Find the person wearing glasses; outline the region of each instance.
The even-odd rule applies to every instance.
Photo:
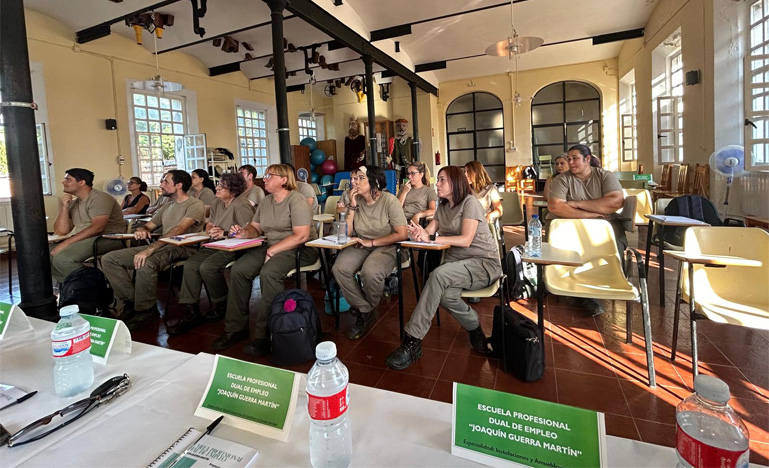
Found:
[[[149,197],[143,193],[148,189],[147,184],[138,177],[131,177],[127,183],[127,188],[129,192],[124,198],[121,208],[124,215],[129,214],[144,214],[146,213],[150,203]]]
[[[180,335],[204,322],[216,322],[226,314],[228,289],[223,273],[227,264],[236,259],[236,253],[202,248],[185,262],[183,280],[178,303],[185,305],[185,316],[174,325],[168,327],[169,335]],[[227,173],[222,175],[216,188],[216,199],[212,205],[209,222],[205,225],[205,231],[213,240],[225,239],[233,225],[248,225],[254,214],[254,209],[247,199],[239,197],[245,190],[247,184],[240,173]],[[214,309],[201,316],[199,305],[201,290],[204,283]]]
[[[501,197],[497,188],[492,182],[487,172],[482,164],[477,161],[469,161],[464,167],[465,174],[473,195],[480,201],[485,213],[485,218],[488,222],[492,222],[503,215],[503,211]]]
[[[438,173],[436,188],[440,202],[433,219],[425,229],[412,221],[408,227],[410,238],[420,242],[431,242],[450,245],[450,249],[446,250],[442,264],[430,274],[417,304],[405,328],[405,337],[400,347],[390,354],[385,361],[389,368],[400,370],[407,368],[422,355],[422,340],[429,330],[433,318],[439,305],[445,308],[469,334],[470,343],[474,351],[483,354],[488,352],[487,339],[481,327],[478,313],[460,299],[462,290],[478,290],[489,286],[501,276],[502,270],[497,243],[489,227],[484,210],[477,198],[473,196],[461,168],[454,166],[445,166]]]
[[[437,197],[435,190],[428,185],[429,172],[424,163],[416,162],[411,162],[406,169],[408,178],[408,182],[403,184],[399,193],[398,198],[403,208],[404,213],[407,220],[420,224],[420,220],[432,216],[435,212]]]
[[[257,311],[254,339],[243,348],[245,353],[254,356],[270,354],[270,343],[267,332],[267,322],[274,297],[284,289],[284,281],[288,272],[296,267],[296,251],[306,242],[317,238],[317,233],[313,225],[313,215],[310,207],[303,195],[298,192],[294,173],[290,166],[285,164],[278,164],[267,167],[263,180],[268,194],[259,204],[251,222],[245,225],[233,224],[229,231],[231,236],[244,239],[265,236],[266,242],[257,247],[241,252],[231,271],[229,292],[227,298],[224,333],[213,342],[214,351],[221,351],[249,338],[249,304],[254,279],[258,274],[260,278],[261,299]],[[302,266],[310,265],[318,259],[317,249],[301,247],[300,262]]]
[[[567,154],[563,154],[556,157],[554,161],[555,167],[555,173],[550,175],[547,179],[545,183],[543,195],[543,198],[546,202],[548,199],[552,182],[557,176],[565,172],[569,171],[569,167],[567,159]]]
[[[335,278],[350,306],[356,322],[348,334],[349,339],[358,339],[364,336],[373,325],[377,317],[376,308],[380,301],[384,291],[384,281],[397,265],[395,243],[407,239],[406,219],[399,201],[395,196],[385,191],[386,183],[384,171],[379,166],[367,165],[360,167],[357,175],[358,185],[350,192],[350,205],[347,218],[348,232],[353,233],[351,239],[358,244],[354,247],[348,247],[340,252],[332,270]],[[363,289],[355,277],[359,271]]]

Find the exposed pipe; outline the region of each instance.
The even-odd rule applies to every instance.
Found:
[[[419,140],[418,117],[417,87],[415,82],[409,82],[409,86],[411,91],[411,98],[412,118],[413,122],[412,129],[413,127],[412,156],[414,161],[420,161],[419,149],[420,150]]]
[[[369,139],[370,155],[369,164],[376,164],[376,153],[377,147],[375,113],[375,107],[374,98],[375,100],[373,73],[373,58],[367,54],[362,57],[365,69],[366,90],[366,94],[368,113],[368,121]]]
[[[274,73],[275,95],[277,116],[280,162],[286,164],[291,164],[290,151],[290,146],[289,123],[286,86],[286,73],[284,49],[283,16],[283,12],[287,4],[287,0],[263,0],[269,5],[271,12]]]

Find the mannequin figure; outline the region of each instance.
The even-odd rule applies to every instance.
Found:
[[[394,143],[391,155],[386,160],[388,164],[392,164],[394,168],[399,171],[399,179],[406,179],[406,169],[408,165],[416,160],[413,147],[413,138],[407,135],[408,127],[408,121],[405,119],[399,119],[395,121],[395,128],[396,134],[394,139]]]
[[[349,121],[349,127],[348,134],[345,138],[344,151],[344,167],[345,171],[353,171],[365,164],[365,152],[366,144],[365,137],[360,134],[359,124],[355,118],[351,117]]]

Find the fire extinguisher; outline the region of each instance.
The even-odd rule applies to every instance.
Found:
[[[435,156],[435,164],[437,165],[441,165],[441,156],[439,151],[436,151]]]

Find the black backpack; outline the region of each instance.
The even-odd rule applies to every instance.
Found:
[[[321,328],[318,314],[313,299],[307,291],[296,289],[289,289],[278,294],[272,304],[269,319],[269,327],[271,339],[272,351],[271,362],[276,365],[283,366],[298,364],[311,360],[315,358],[315,348],[320,340]]]
[[[509,296],[514,300],[525,299],[533,297],[536,289],[536,268],[534,264],[522,262],[522,256],[524,252],[523,246],[514,246],[508,253],[505,260],[506,264],[506,271],[508,275],[508,280],[507,280]]]
[[[92,267],[82,267],[69,274],[61,285],[59,297],[59,308],[68,305],[78,304],[81,313],[92,315],[101,316],[106,314],[113,301],[113,292],[106,278],[100,269]]]
[[[665,209],[664,214],[668,216],[681,216],[705,222],[713,226],[723,226],[723,223],[719,217],[716,207],[711,201],[704,197],[697,195],[688,195],[674,198]],[[684,237],[687,227],[666,227],[664,242],[675,245],[682,246],[684,242]],[[659,241],[658,232],[654,240],[655,243]]]

